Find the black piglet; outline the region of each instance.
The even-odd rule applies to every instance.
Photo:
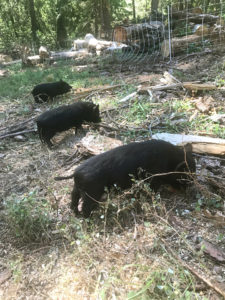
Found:
[[[75,129],[81,128],[84,121],[97,123],[101,121],[99,110],[99,105],[95,105],[94,103],[90,102],[79,102],[69,105],[64,105],[54,109],[45,112],[38,117],[36,121],[37,122],[38,132],[40,139],[43,143],[46,143],[49,147],[53,146],[51,139],[57,132],[65,131],[71,128],[75,127]]]
[[[49,100],[53,100],[53,98],[59,95],[69,92],[72,88],[69,84],[62,80],[59,80],[61,81],[50,83],[46,83],[40,84],[35,86],[31,93],[32,93],[33,96],[36,103],[39,103],[46,102]]]

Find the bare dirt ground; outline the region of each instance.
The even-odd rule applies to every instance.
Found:
[[[165,119],[172,114],[169,102],[173,99],[180,99],[186,97],[191,102],[211,96],[211,107],[205,114],[219,111],[225,113],[223,91],[214,91],[193,95],[182,89],[156,93],[156,105],[142,124],[133,124],[123,117],[131,111],[132,100],[124,107],[112,105],[116,90],[101,92],[98,102],[102,111],[103,122],[112,128],[87,126],[75,136],[73,129],[55,136],[52,150],[41,144],[36,132],[27,133],[18,138],[13,137],[1,139],[0,151],[1,189],[0,216],[0,298],[5,300],[12,299],[170,299],[222,299],[225,294],[225,218],[224,210],[225,186],[225,157],[217,157],[196,155],[197,169],[197,179],[194,184],[188,191],[175,193],[166,188],[161,188],[161,194],[150,192],[146,186],[136,186],[129,191],[110,196],[112,204],[105,205],[88,220],[75,218],[69,207],[73,180],[55,182],[54,177],[60,175],[71,174],[77,165],[92,154],[76,147],[87,134],[94,136],[106,136],[126,142],[147,139],[150,121],[155,132],[162,132],[166,125]],[[224,61],[225,56],[208,54],[201,57],[195,56],[181,60],[169,66],[164,63],[134,67],[124,66],[117,74],[114,65],[111,71],[124,82],[131,82],[150,85],[157,85],[164,71],[173,70],[173,75],[183,81],[203,81],[207,76],[207,81],[214,82],[218,74],[218,69]],[[38,240],[26,241],[12,231],[5,206],[6,202],[26,197],[34,190],[36,200],[45,198],[50,206],[50,226]],[[48,106],[36,107],[31,105],[29,114],[24,117],[18,113],[21,104],[17,100],[10,103],[2,102],[0,111],[6,115],[1,124],[1,128],[21,123],[27,119],[38,115]],[[208,135],[206,131],[193,128],[185,129],[181,127],[183,117],[178,117],[177,128],[186,133]],[[193,116],[197,108],[188,111],[189,115]],[[132,128],[135,134],[125,135]],[[220,122],[219,128],[224,128],[225,124]],[[32,120],[29,127],[35,128]],[[121,134],[120,128],[127,129]],[[140,291],[136,295],[128,293]],[[149,283],[153,277],[155,283]],[[211,137],[218,135],[210,133]]]

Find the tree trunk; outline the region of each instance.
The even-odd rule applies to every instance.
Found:
[[[102,19],[103,29],[105,37],[105,38],[109,38],[111,33],[111,9],[110,5],[109,0],[103,0],[102,3]]]
[[[65,19],[63,14],[61,13],[57,16],[56,23],[56,32],[57,40],[57,44],[62,48],[66,47],[66,43],[67,33],[65,23]]]
[[[94,24],[94,33],[96,38],[98,37],[99,31],[99,11],[100,9],[99,4],[99,0],[95,0],[93,1],[94,3],[93,9],[94,15],[93,14]]]
[[[34,0],[28,0],[29,14],[30,12],[31,25],[32,39],[35,44],[36,47],[39,47],[39,42],[37,36],[38,25],[35,12],[34,4]]]
[[[132,0],[133,14],[133,18],[136,23],[136,11],[135,4],[135,0]]]
[[[10,20],[12,24],[13,30],[16,38],[18,38],[19,37],[17,32],[16,29],[14,18],[12,13],[10,12],[9,14]]]
[[[171,41],[171,48],[173,55],[186,50],[189,44],[192,43],[198,42],[202,40],[202,37],[197,35],[192,34],[194,35],[185,36],[180,38],[173,38]],[[161,46],[161,54],[164,58],[168,57],[170,53],[169,50],[170,49],[169,45],[170,41],[168,40],[164,40]]]
[[[151,3],[151,14],[153,15],[157,14],[158,8],[158,0],[152,0]]]
[[[183,0],[179,0],[179,6],[178,10],[181,11],[183,11],[184,7],[183,2]]]

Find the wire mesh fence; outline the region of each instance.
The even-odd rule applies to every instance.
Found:
[[[225,49],[225,2],[220,1],[216,1],[212,4],[207,1],[203,1],[203,3],[197,7],[193,8],[190,1],[181,1],[160,8],[155,16],[143,18],[140,22],[133,24],[122,24],[114,28],[113,33],[113,40],[124,44],[121,50],[117,52],[117,59],[122,62],[132,62],[132,63],[149,60],[153,60],[159,56],[168,61],[173,60],[175,56],[182,54],[185,55],[190,55],[191,53],[212,51],[216,49],[221,50]]]

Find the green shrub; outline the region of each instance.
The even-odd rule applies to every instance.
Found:
[[[31,192],[27,195],[24,195],[21,199],[15,198],[11,199],[6,202],[6,214],[8,223],[13,233],[17,236],[21,238],[25,241],[34,241],[49,238],[48,231],[50,226],[52,222],[50,215],[50,206],[48,202],[44,199],[38,198],[35,192]]]

